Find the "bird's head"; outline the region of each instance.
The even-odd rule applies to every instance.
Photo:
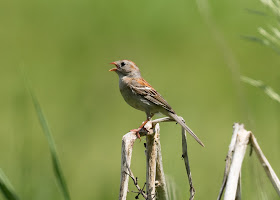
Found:
[[[120,60],[111,63],[109,64],[114,64],[116,67],[109,70],[110,71],[115,71],[118,75],[134,77],[138,77],[141,76],[139,68],[137,67],[135,63],[129,60]]]

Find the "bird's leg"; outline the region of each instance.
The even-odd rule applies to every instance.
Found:
[[[150,119],[151,119],[153,115],[152,116],[148,116],[147,118],[138,129],[133,129],[129,131],[134,132],[135,132],[138,139],[139,138],[141,142],[140,134],[139,133],[141,129],[145,126],[148,121],[150,121]]]
[[[138,139],[139,138],[141,140],[139,132],[140,132],[140,131],[146,124],[150,119],[147,119],[147,120],[143,122],[141,126],[139,128],[130,130],[131,132],[135,132]]]

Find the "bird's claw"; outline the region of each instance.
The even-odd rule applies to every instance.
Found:
[[[138,129],[131,129],[130,132],[140,132],[141,128],[136,128]]]
[[[141,141],[140,133],[139,132],[143,129],[141,128],[136,128],[138,129],[133,129],[129,131],[131,132],[135,132],[136,135],[139,140]],[[147,131],[144,127],[142,128],[146,131]]]

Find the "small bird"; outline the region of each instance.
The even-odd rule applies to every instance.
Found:
[[[117,73],[119,77],[119,88],[122,95],[124,99],[128,104],[134,108],[145,112],[147,117],[147,118],[138,129],[130,130],[136,133],[137,137],[140,139],[139,131],[143,128],[146,123],[152,118],[155,113],[161,113],[173,119],[181,125],[200,145],[204,147],[204,145],[202,142],[186,124],[182,121],[171,107],[163,97],[146,81],[142,77],[139,69],[133,61],[127,60],[121,60],[110,63],[116,66],[108,71],[113,71]]]

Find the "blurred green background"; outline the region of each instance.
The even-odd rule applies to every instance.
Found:
[[[280,140],[279,129],[280,105],[268,97],[260,90],[239,82],[239,74],[262,80],[279,92],[280,79],[279,56],[269,48],[241,39],[241,35],[259,36],[256,28],[275,24],[274,17],[250,14],[246,8],[268,12],[259,1],[210,1],[210,14],[199,12],[196,1],[177,0],[173,1],[147,0],[138,1],[120,0],[92,1],[86,0],[74,1],[52,0],[46,1],[16,0],[0,2],[0,125],[0,166],[9,178],[21,199],[63,199],[52,172],[51,161],[47,142],[39,124],[30,96],[25,88],[21,69],[25,71],[41,104],[53,132],[65,177],[73,200],[84,199],[117,199],[119,190],[121,147],[121,138],[128,130],[138,127],[146,115],[126,105],[119,92],[117,75],[107,71],[112,67],[108,63],[122,59],[132,59],[140,68],[145,79],[153,85],[165,98],[178,114],[184,117],[188,124],[202,140],[207,147],[201,148],[190,136],[188,142],[192,174],[197,199],[216,199],[221,185],[224,170],[225,158],[232,133],[233,122],[243,122],[248,130],[252,130],[276,173],[280,176],[279,144]],[[170,184],[176,192],[176,199],[187,199],[189,192],[186,173],[181,155],[181,146],[180,127],[174,123],[161,124],[161,138],[164,169]],[[245,199],[264,199],[263,195],[275,200],[278,196],[270,184],[256,158],[246,156],[242,174],[242,194]],[[133,154],[132,169],[142,185],[145,181],[145,161],[143,141],[135,143]],[[135,194],[130,193],[127,199],[134,199]],[[131,185],[129,190],[137,190]]]

